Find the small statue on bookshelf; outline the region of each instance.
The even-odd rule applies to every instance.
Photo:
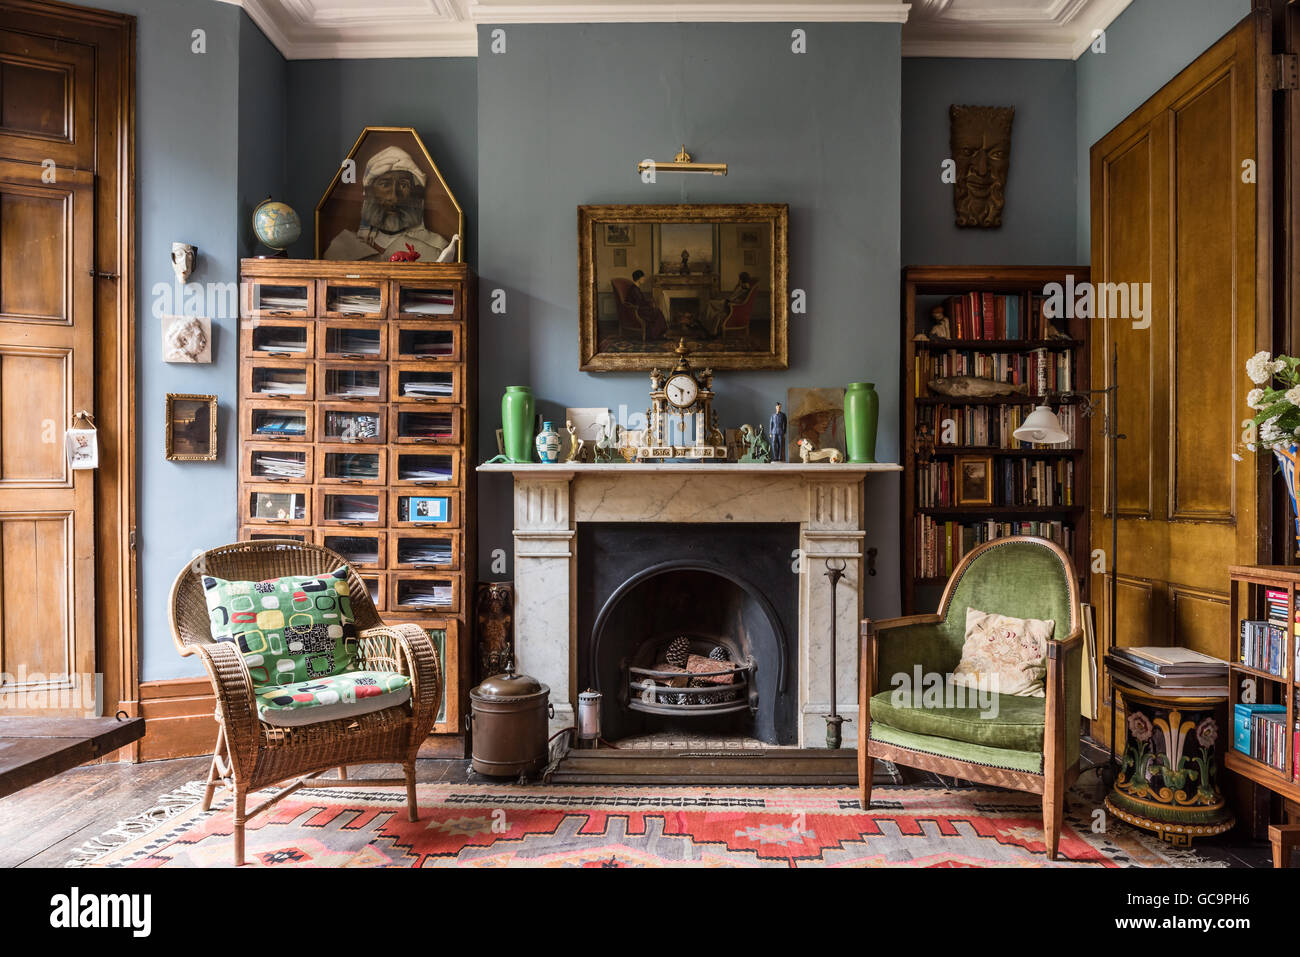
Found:
[[[930,313],[931,326],[928,333],[919,333],[913,338],[918,341],[926,341],[931,339],[944,340],[951,338],[949,321],[942,306],[935,306]]]

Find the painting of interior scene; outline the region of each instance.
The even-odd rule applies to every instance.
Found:
[[[684,340],[692,355],[719,368],[783,368],[785,353],[784,276],[784,230],[779,245],[773,239],[779,225],[768,221],[733,222],[721,221],[594,221],[589,238],[591,328],[584,331],[583,369],[646,367],[647,361],[670,362],[673,349]]]

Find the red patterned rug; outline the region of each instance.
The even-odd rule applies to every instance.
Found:
[[[876,786],[870,811],[860,810],[853,788],[672,787],[662,788],[421,784],[418,788],[421,820],[409,823],[401,789],[315,789],[296,792],[253,820],[247,830],[247,863],[271,867],[881,867],[1218,866],[1191,851],[1172,849],[1116,820],[1102,833],[1094,832],[1093,803],[1076,792],[1066,817],[1058,862],[1045,858],[1039,805],[1032,795],[978,788],[950,790],[939,787]],[[67,866],[149,867],[230,865],[232,852],[228,795],[210,813],[199,810],[202,785],[196,782],[160,799],[159,804],[86,845]]]

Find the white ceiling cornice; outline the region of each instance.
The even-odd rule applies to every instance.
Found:
[[[666,22],[901,22],[903,56],[1075,59],[1090,46],[1094,30],[1106,28],[1132,0],[881,0],[679,0],[665,3],[642,0],[275,0],[221,0],[242,7],[286,59],[323,59],[476,56],[478,24]]]
[[[966,57],[989,58],[1077,59],[1094,42],[1094,31],[1107,28],[1133,0],[914,0],[910,18],[903,31],[902,52],[905,57]]]

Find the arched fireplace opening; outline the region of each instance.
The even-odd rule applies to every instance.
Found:
[[[742,553],[754,544],[752,531],[719,535],[706,553],[648,564],[645,559],[673,551],[674,531],[665,529],[658,548],[647,548],[645,527],[636,530],[640,561],[617,549],[620,560],[599,564],[597,590],[608,596],[596,605],[585,648],[579,648],[579,668],[584,684],[602,693],[602,733],[609,740],[662,732],[690,738],[747,737],[772,745],[797,743],[796,698],[793,689],[795,642],[791,640],[793,611],[780,609],[774,601],[793,606],[798,581],[784,561],[771,561],[772,552],[751,553],[747,562]]]

